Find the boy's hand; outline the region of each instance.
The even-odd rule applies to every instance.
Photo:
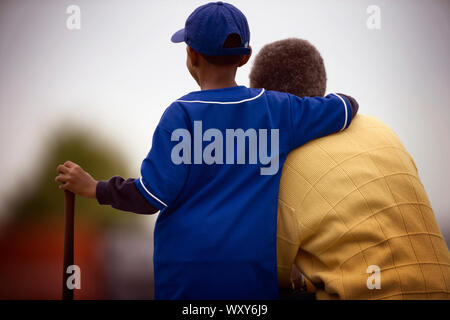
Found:
[[[61,183],[59,188],[64,190],[68,190],[78,195],[89,198],[96,198],[96,187],[98,182],[89,174],[85,171],[78,165],[70,161],[66,161],[63,165],[59,165],[57,168],[59,174],[54,181]]]

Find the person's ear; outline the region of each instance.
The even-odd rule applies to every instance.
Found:
[[[252,49],[250,45],[249,49],[250,47],[250,53],[246,55],[243,55],[238,65],[238,67],[240,67],[246,64],[249,60],[252,54]]]
[[[196,67],[198,64],[199,60],[199,56],[197,52],[189,46],[187,46],[187,53],[190,60],[192,66]]]

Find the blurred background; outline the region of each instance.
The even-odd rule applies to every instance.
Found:
[[[183,27],[187,16],[206,1],[144,0],[0,0],[0,174],[3,180],[0,186],[0,299],[59,299],[61,295],[63,240],[63,195],[54,181],[57,165],[69,159],[79,164],[97,179],[107,179],[112,176],[138,177],[141,162],[149,151],[153,132],[164,110],[173,101],[190,91],[199,90],[185,67],[185,45],[170,43],[172,33]],[[264,44],[289,37],[303,38],[315,45],[323,56],[328,74],[328,92],[346,92],[359,100],[361,113],[377,117],[392,127],[413,156],[435,212],[440,227],[448,244],[450,237],[450,173],[448,166],[450,155],[449,133],[450,113],[450,1],[446,0],[370,0],[284,0],[276,1],[237,0],[230,2],[246,13],[251,31],[251,44],[255,54]],[[153,228],[156,217],[124,213],[97,204],[95,200],[76,199],[75,262],[81,269],[81,290],[76,290],[75,299],[151,299],[153,295]],[[72,14],[65,12],[70,5],[77,5],[80,10],[80,29],[69,29],[66,22]],[[369,29],[366,24],[371,14],[366,11],[371,4],[380,8],[380,29]],[[237,83],[248,86],[248,76],[253,59],[238,72]]]

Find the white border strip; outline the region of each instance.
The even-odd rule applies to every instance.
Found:
[[[342,97],[335,93],[331,93],[336,96],[344,103],[345,113],[345,121],[343,126],[342,129],[339,130],[342,131],[346,128],[348,119],[348,111],[347,106],[345,101]]]
[[[260,93],[256,96],[252,98],[250,98],[238,101],[226,102],[209,101],[193,100],[195,101],[181,100],[176,100],[176,102],[193,103],[198,103],[217,104],[238,104],[254,100],[260,97],[264,92],[265,91],[264,88],[263,88]]]
[[[141,184],[141,185],[148,194],[153,198],[166,207],[168,206],[162,201],[152,194],[152,193],[148,191],[144,184],[143,183],[142,178],[141,176],[139,180]]]

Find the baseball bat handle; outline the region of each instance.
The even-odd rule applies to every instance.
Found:
[[[75,195],[71,191],[65,190],[64,193],[65,228],[64,231],[64,249],[63,272],[63,286],[62,290],[63,300],[73,300],[74,293],[72,288],[71,290],[67,284],[67,280],[70,275],[67,271],[68,267],[74,264],[74,217]]]

